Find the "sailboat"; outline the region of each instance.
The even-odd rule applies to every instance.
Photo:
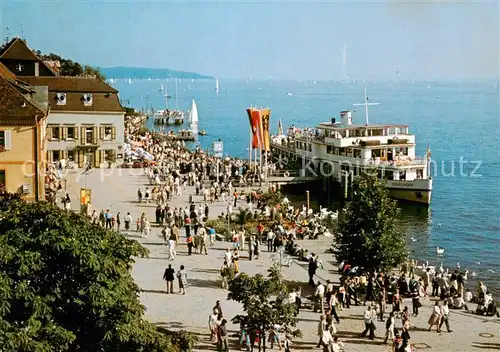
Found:
[[[129,78],[128,81],[129,84],[132,84],[133,82],[131,78]]]
[[[219,91],[219,81],[220,80],[216,79],[216,85],[215,90],[217,94]]]
[[[189,113],[190,128],[191,128],[193,135],[199,134],[198,133],[198,113],[196,104],[194,99],[193,98],[191,109]]]

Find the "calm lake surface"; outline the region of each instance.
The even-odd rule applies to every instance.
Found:
[[[442,263],[451,269],[459,262],[462,269],[467,268],[477,273],[477,278],[487,282],[488,287],[500,293],[500,160],[500,94],[498,81],[456,82],[416,82],[368,82],[368,94],[370,101],[381,104],[370,109],[370,123],[395,123],[408,124],[417,141],[417,154],[423,157],[428,144],[432,151],[434,187],[431,206],[427,208],[417,205],[402,205],[401,225],[409,238],[414,237],[417,241],[408,241],[415,257],[435,265]],[[192,99],[196,100],[199,116],[199,129],[206,129],[208,134],[198,139],[203,148],[209,148],[214,140],[223,139],[225,153],[247,159],[249,138],[248,118],[245,109],[251,105],[271,108],[271,130],[275,133],[280,118],[285,128],[292,124],[301,127],[311,127],[339,116],[341,110],[352,110],[354,123],[364,123],[364,109],[354,109],[352,104],[364,102],[364,82],[223,80],[219,79],[220,90],[217,95],[213,80],[183,80],[178,82],[178,99],[169,99],[169,108],[190,109]],[[175,80],[138,80],[130,84],[124,79],[112,83],[119,91],[121,100],[134,107],[163,109],[165,105],[164,93],[158,90],[162,83],[175,98]],[[436,246],[445,247],[444,255],[436,256]]]

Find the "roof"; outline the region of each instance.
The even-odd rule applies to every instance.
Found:
[[[66,96],[66,105],[56,105],[56,92],[49,92],[49,102],[52,113],[60,111],[63,112],[75,111],[80,112],[124,112],[125,110],[121,105],[117,94],[105,93],[93,93],[92,98],[92,105],[88,106],[85,106],[82,99],[84,93],[68,93]]]
[[[87,77],[59,76],[22,76],[21,80],[33,86],[48,86],[50,92],[73,93],[71,92],[88,93],[118,93],[118,91],[101,80],[94,78]]]
[[[26,97],[17,89],[15,84],[0,76],[0,124],[10,124],[8,125],[17,124],[25,124],[33,122],[34,124],[35,116],[43,116],[47,113],[38,108]]]
[[[317,128],[321,128],[331,130],[337,130],[360,129],[362,128],[367,129],[381,128],[402,127],[408,127],[408,125],[398,124],[371,124],[367,125],[363,124],[357,124],[343,125],[339,123],[332,124],[331,122],[324,122],[319,124]]]
[[[6,78],[7,79],[14,80],[16,79],[16,75],[9,70],[4,64],[0,62],[0,77]]]
[[[37,61],[41,61],[39,57],[28,47],[25,41],[20,38],[13,38],[4,48],[0,53],[0,59],[13,59],[22,60]]]

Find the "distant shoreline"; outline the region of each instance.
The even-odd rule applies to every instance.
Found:
[[[200,74],[195,72],[179,71],[163,68],[128,67],[104,67],[99,69],[106,77],[116,79],[126,79],[130,78],[135,79],[166,79],[170,78],[189,79],[215,79],[214,77]]]

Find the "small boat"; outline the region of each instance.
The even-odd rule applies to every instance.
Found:
[[[288,92],[287,95],[288,96],[293,96],[293,93],[292,92]]]
[[[444,248],[442,247],[438,247],[440,246],[436,247],[436,253],[439,254],[444,254]]]
[[[216,79],[216,85],[215,90],[217,94],[219,91],[219,81],[220,80]]]
[[[191,109],[189,112],[189,117],[191,132],[192,130],[193,134],[198,134],[198,115],[197,106],[193,98],[192,103]]]
[[[198,132],[198,135],[203,136],[205,136],[207,134],[206,130],[202,130]]]

